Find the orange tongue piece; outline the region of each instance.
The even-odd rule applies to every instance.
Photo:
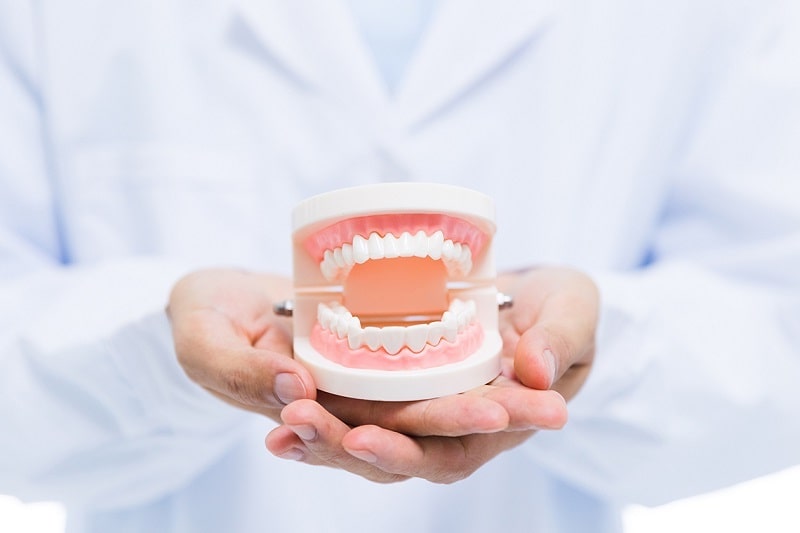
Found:
[[[446,288],[446,270],[443,263],[429,258],[410,257],[406,258],[380,259],[354,265],[347,278],[343,292],[343,303],[353,315],[367,321],[369,316],[441,315],[448,307]]]

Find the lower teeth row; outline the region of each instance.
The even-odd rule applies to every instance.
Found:
[[[416,353],[422,352],[426,345],[436,346],[442,341],[455,342],[458,334],[464,331],[476,319],[476,308],[474,300],[465,302],[455,298],[451,303],[449,309],[443,313],[441,319],[427,324],[418,324],[410,326],[361,327],[360,319],[354,316],[343,306],[336,301],[328,305],[321,302],[318,306],[318,321],[322,328],[333,333],[340,339],[347,339],[349,348],[353,350],[364,347],[374,352],[382,348],[388,353],[394,355],[405,347]]]

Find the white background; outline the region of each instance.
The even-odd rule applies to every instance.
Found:
[[[657,508],[631,507],[625,514],[626,533],[706,533],[720,531],[728,533],[800,533],[800,466],[791,469],[712,493],[671,503]],[[0,496],[0,533],[62,533],[65,519],[64,509],[56,503],[24,504],[11,497]]]

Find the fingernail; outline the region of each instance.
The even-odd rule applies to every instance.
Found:
[[[296,425],[294,426],[288,426],[297,436],[304,441],[309,442],[314,441],[317,437],[317,433],[316,429],[312,426],[308,425]]]
[[[279,455],[280,458],[288,460],[297,461],[303,461],[305,457],[305,453],[301,450],[297,448],[292,448],[287,451]]]
[[[281,373],[276,376],[274,381],[273,392],[276,398],[282,403],[286,405],[296,400],[307,397],[307,391],[302,381],[296,374],[288,373]]]
[[[365,450],[349,450],[348,448],[347,452],[354,457],[362,461],[372,464],[376,463],[377,459],[376,455],[369,451]]]
[[[550,376],[550,387],[554,384],[556,376],[556,362],[554,354],[549,350],[544,350],[543,355],[544,361]]]

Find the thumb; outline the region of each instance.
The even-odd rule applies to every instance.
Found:
[[[514,357],[514,370],[520,382],[529,387],[540,390],[555,388],[567,398],[571,397],[578,389],[573,390],[571,385],[564,390],[565,383],[558,382],[568,374],[572,375],[579,369],[588,369],[593,360],[595,347],[595,327],[575,320],[564,320],[556,322],[545,320],[539,322],[524,332],[517,345]]]
[[[240,334],[226,316],[211,309],[199,310],[176,326],[174,334],[178,359],[184,370],[191,379],[225,401],[241,408],[272,415],[283,406],[297,399],[316,399],[316,387],[313,379],[307,369],[292,358],[291,338],[286,330],[276,325],[266,326],[257,343],[253,344],[244,336]]]

